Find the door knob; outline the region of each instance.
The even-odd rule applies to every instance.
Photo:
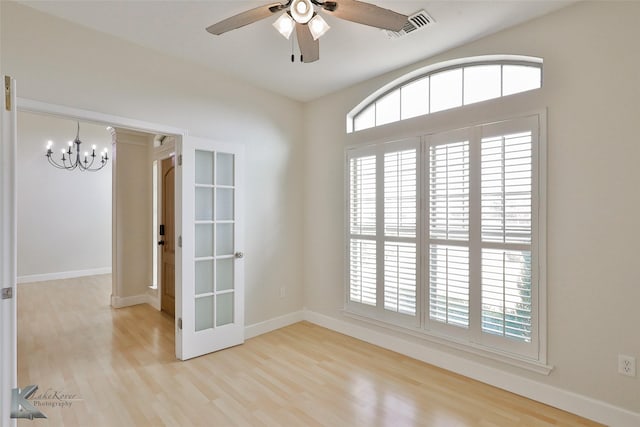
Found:
[[[235,258],[236,258],[240,259],[244,257],[244,253],[242,252],[236,252],[235,254]]]
[[[158,245],[165,245],[165,241],[164,240],[160,240],[158,243]]]

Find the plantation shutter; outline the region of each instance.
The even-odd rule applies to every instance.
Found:
[[[532,268],[533,262],[537,257],[533,250],[537,200],[536,148],[537,136],[537,120],[522,120],[483,126],[480,143],[481,211],[481,279],[481,329],[484,343],[493,342],[494,338],[502,340],[502,348],[515,349],[520,353],[525,353],[535,346],[529,345],[537,339],[534,328],[536,310],[534,285],[538,277]]]
[[[376,211],[377,207],[376,198],[376,155],[367,155],[359,157],[353,157],[349,159],[349,272],[349,300],[355,302],[375,306],[377,301]]]
[[[418,240],[419,138],[376,147],[349,150],[347,155],[349,176],[348,193],[348,227],[349,231],[348,258],[349,305],[356,312],[380,317],[392,323],[418,325]]]
[[[532,131],[483,138],[481,142],[482,212],[482,331],[525,341],[530,341],[531,323],[531,252],[530,248],[532,231]],[[492,242],[496,245],[484,245]]]
[[[470,264],[469,259],[470,189],[470,173],[469,140],[463,132],[455,132],[451,134],[444,134],[431,138],[429,146],[428,167],[428,207],[428,250],[429,318],[434,322],[468,328],[470,315],[469,306],[469,274]]]
[[[540,235],[539,198],[540,186],[539,163],[539,116],[531,116],[424,136],[422,142],[417,138],[347,150],[347,279],[348,287],[346,300],[348,312],[399,326],[404,326],[478,347],[539,361],[544,359],[539,319],[540,289]]]
[[[417,206],[417,194],[418,180],[417,167],[418,151],[415,147],[406,150],[390,152],[384,154],[384,305],[385,310],[405,315],[416,316],[417,292]]]

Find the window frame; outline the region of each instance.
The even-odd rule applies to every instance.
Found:
[[[546,110],[539,110],[531,113],[517,115],[485,123],[449,130],[440,130],[431,133],[421,132],[422,136],[409,138],[403,141],[421,139],[418,144],[420,160],[418,166],[418,246],[416,312],[415,319],[399,321],[396,316],[389,316],[384,309],[384,302],[375,310],[365,310],[349,300],[349,259],[348,248],[350,239],[349,208],[349,159],[363,150],[373,153],[381,153],[377,159],[383,159],[385,152],[399,151],[398,141],[353,145],[347,147],[345,153],[346,176],[345,181],[345,238],[347,247],[345,277],[345,315],[394,330],[517,366],[547,375],[553,367],[547,365],[546,354],[547,337],[546,316]],[[537,283],[537,290],[532,297],[532,304],[537,310],[532,316],[532,346],[536,351],[527,353],[518,350],[516,344],[511,351],[503,345],[505,338],[498,338],[502,343],[498,346],[494,345],[495,338],[482,333],[481,312],[475,324],[471,324],[471,310],[482,310],[474,307],[470,296],[469,312],[470,324],[467,330],[450,325],[434,324],[429,319],[428,292],[428,255],[429,233],[427,209],[428,200],[423,195],[429,187],[429,172],[419,166],[428,166],[428,153],[429,141],[442,138],[447,135],[459,135],[472,130],[474,141],[470,141],[470,157],[480,155],[480,142],[483,137],[483,130],[514,128],[515,122],[535,120],[538,124],[533,127],[532,179],[537,192],[532,195],[532,221],[535,225],[532,231],[532,283]],[[479,176],[470,178],[470,186],[480,185]],[[378,247],[384,250],[384,234]],[[379,174],[377,185],[385,185]],[[470,221],[474,221],[474,214],[470,212]],[[384,229],[384,224],[378,226],[377,230]],[[479,224],[479,217],[476,211],[475,216]],[[378,212],[384,212],[383,204]],[[479,284],[476,292],[482,292]],[[376,233],[376,242],[381,237]],[[379,225],[382,219],[376,218]],[[378,164],[378,175],[381,169]],[[478,191],[476,197],[481,197]]]
[[[347,114],[346,121],[346,133],[353,133],[411,119],[449,111],[467,106],[498,99],[542,88],[544,83],[543,62],[541,58],[517,55],[487,55],[485,56],[465,58],[443,62],[427,66],[414,71],[392,81],[368,96]],[[501,65],[500,76],[501,74],[500,96],[479,101],[472,102],[465,104],[464,77],[464,68],[488,65]],[[431,107],[431,98],[432,92],[430,76],[457,69],[461,69],[461,105],[432,112]],[[403,118],[402,109],[402,89],[407,86],[417,81],[429,77],[428,94],[429,92],[428,112],[417,116]],[[512,93],[504,94],[504,65],[523,66],[540,69],[540,87]],[[390,121],[377,125],[376,103],[390,95],[397,90],[399,94],[399,120]],[[373,108],[373,126],[357,129],[355,125],[357,118],[369,108]]]

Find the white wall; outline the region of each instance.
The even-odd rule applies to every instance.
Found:
[[[68,119],[24,112],[19,112],[18,117],[18,275],[20,282],[52,279],[66,274],[108,272],[111,267],[111,163],[98,172],[88,172],[59,170],[49,165],[45,156],[47,140],[51,140],[55,143],[53,157],[58,161],[61,155],[60,149],[67,146],[68,141],[76,138],[76,122]],[[83,143],[80,148],[90,150],[92,144],[97,144],[97,152],[106,146],[111,152],[111,136],[104,126],[81,122],[80,138]]]
[[[640,197],[640,152],[638,121],[640,117],[640,26],[636,23],[640,13],[639,2],[584,2],[520,26],[513,28],[312,102],[306,106],[305,219],[305,304],[308,309],[352,325],[363,325],[342,316],[344,296],[344,147],[367,136],[372,140],[407,131],[403,126],[421,126],[427,129],[442,122],[435,116],[349,136],[345,135],[345,116],[354,106],[379,87],[414,69],[449,59],[487,54],[518,54],[544,58],[544,88],[529,102],[517,106],[522,109],[548,107],[548,362],[556,367],[548,377],[406,337],[408,341],[418,343],[424,354],[439,350],[500,371],[587,396],[640,414],[640,380],[617,375],[617,353],[633,355],[640,360],[639,324],[640,278],[638,274],[638,256]],[[388,331],[390,337],[403,336]]]
[[[114,170],[113,181],[114,246],[112,250],[114,291],[112,295],[112,304],[116,307],[121,306],[122,298],[137,297],[147,294],[147,289],[152,283],[153,263],[152,259],[153,231],[153,198],[152,153],[154,135],[115,128],[116,141],[113,152],[113,166]]]
[[[243,143],[246,148],[246,247],[237,249],[245,251],[246,283],[246,323],[251,324],[299,310],[302,306],[302,138],[302,111],[301,104],[212,71],[123,41],[41,13],[19,4],[3,1],[1,31],[2,71],[17,78],[19,96],[40,101],[155,123],[188,130],[189,134],[234,143]],[[280,287],[287,289],[285,298],[279,298]]]

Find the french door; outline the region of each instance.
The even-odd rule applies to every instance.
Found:
[[[184,360],[244,343],[244,272],[242,214],[242,182],[243,146],[184,136],[178,151],[176,182],[176,240],[178,244],[176,252],[176,354],[178,358]]]

